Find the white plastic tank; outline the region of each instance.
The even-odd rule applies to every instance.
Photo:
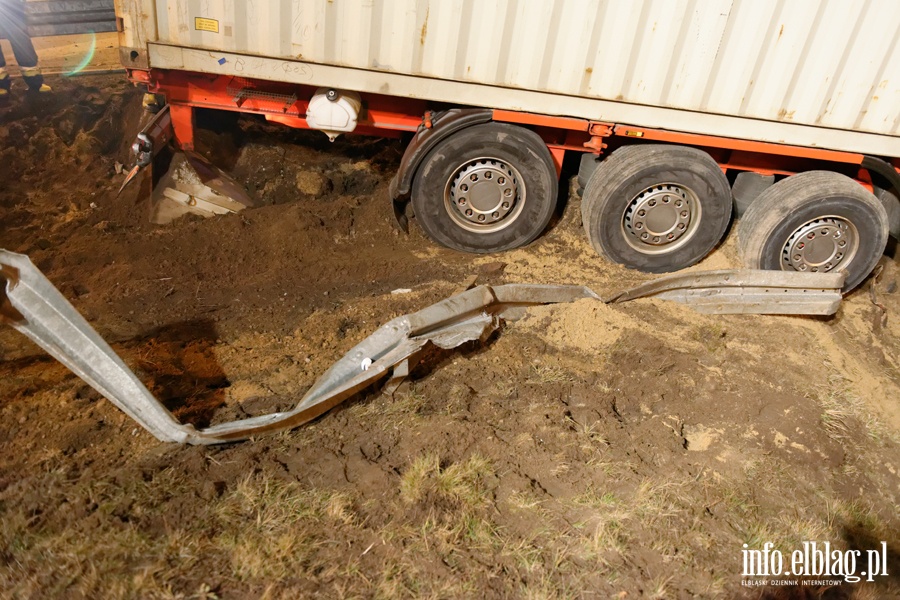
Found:
[[[332,142],[341,133],[353,132],[356,127],[361,107],[361,98],[356,92],[323,88],[319,88],[309,102],[306,119],[310,128],[320,130],[326,133]]]

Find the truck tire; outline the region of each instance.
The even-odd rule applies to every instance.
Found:
[[[558,183],[554,164],[549,151],[539,136],[530,130],[502,123],[487,123],[467,128],[442,141],[425,157],[415,176],[411,198],[416,220],[431,239],[444,246],[465,252],[486,253],[508,250],[525,245],[537,238],[547,226],[556,207]]]
[[[876,197],[880,199],[886,211],[889,227],[889,235],[900,241],[900,190],[894,189],[884,189],[875,185],[873,191]]]
[[[871,272],[884,251],[888,236],[888,215],[882,203],[855,181],[841,174],[825,171],[809,171],[786,178],[767,189],[753,202],[738,225],[738,247],[747,268],[790,271],[825,272],[843,270],[847,273],[843,292],[851,291]]]
[[[584,191],[593,173],[600,166],[600,156],[590,153],[583,153],[580,160],[579,168],[577,174],[577,191],[579,195],[583,196]]]
[[[653,273],[669,272],[690,266],[706,256],[722,238],[730,222],[732,207],[731,191],[726,176],[709,155],[695,148],[665,145],[638,145],[620,148],[599,165],[589,180],[583,194],[582,207],[583,224],[590,243],[600,255],[625,266]]]

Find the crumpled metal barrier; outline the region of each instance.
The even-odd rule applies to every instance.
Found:
[[[738,270],[719,270],[671,275],[652,280],[604,299],[605,303],[618,303],[651,296],[687,304],[699,312],[718,314],[762,314],[827,316],[836,313],[842,298],[841,291],[846,276],[844,272],[820,273],[742,269]]]
[[[293,428],[312,420],[362,390],[390,376],[384,390],[390,394],[416,366],[427,343],[447,350],[472,340],[485,340],[500,325],[500,319],[520,318],[528,306],[572,302],[583,298],[601,299],[585,286],[512,284],[497,286],[482,285],[445,299],[422,310],[390,320],[349,351],[315,382],[293,410],[219,424],[201,430],[178,422],[164,406],[158,402],[121,359],[26,256],[0,249],[0,280],[5,280],[5,286],[0,286],[0,322],[8,323],[52,355],[161,441],[197,444],[214,444],[242,440],[257,434]],[[742,270],[727,270],[665,276],[609,297],[604,302],[619,302],[651,296],[687,303],[701,312],[773,314],[833,314],[840,302],[844,273],[808,273]]]
[[[200,430],[176,421],[169,411],[157,401],[111,348],[26,256],[0,249],[0,279],[5,279],[7,285],[0,287],[0,321],[7,323],[31,339],[130,416],[159,440],[195,444],[215,444],[245,439],[253,435],[296,427],[313,419],[360,391],[392,374],[388,389],[393,389],[412,369],[420,352],[430,343],[447,350],[472,340],[484,339],[499,326],[500,319],[520,316],[523,307],[573,301],[584,298],[600,298],[584,286],[511,284],[493,287],[482,285],[446,299],[417,312],[391,320],[349,351],[316,381],[293,410],[219,424]]]

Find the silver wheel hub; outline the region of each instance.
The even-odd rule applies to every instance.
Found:
[[[644,189],[631,200],[624,213],[622,223],[622,231],[627,242],[638,251],[650,254],[670,252],[687,242],[696,230],[700,220],[701,207],[696,195],[693,191],[683,185],[671,183],[662,183]]]
[[[480,158],[468,162],[460,166],[445,188],[444,199],[445,208],[453,220],[464,229],[480,233],[487,233],[500,230],[510,225],[520,214],[524,205],[525,193],[520,173],[512,166],[493,158]]]
[[[820,218],[807,222],[792,233],[784,244],[782,251],[782,269],[813,272],[827,272],[844,268],[850,263],[855,255],[859,244],[859,237],[856,227],[849,221],[841,217],[830,216]]]

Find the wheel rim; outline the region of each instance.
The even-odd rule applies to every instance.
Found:
[[[661,183],[646,188],[633,197],[625,209],[621,225],[621,230],[628,244],[638,251],[647,254],[661,254],[671,252],[687,243],[697,230],[701,219],[702,208],[697,196],[692,190],[681,184],[671,183]]]
[[[859,245],[859,237],[857,229],[853,223],[843,217],[828,216],[811,220],[795,230],[787,239],[782,248],[782,260],[781,265],[783,270],[790,270],[816,272],[826,272],[847,268],[856,255]]]
[[[521,174],[515,167],[496,158],[482,157],[464,163],[457,168],[445,187],[444,196],[445,209],[455,223],[464,229],[478,233],[489,233],[502,230],[511,225],[520,215],[525,203],[525,190]]]

